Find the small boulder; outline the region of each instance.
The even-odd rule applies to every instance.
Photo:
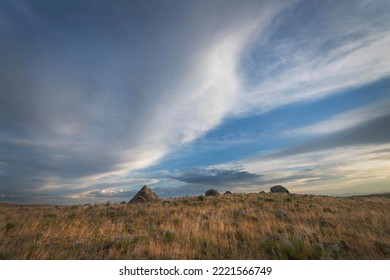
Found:
[[[219,196],[220,194],[219,192],[214,189],[209,189],[209,190],[205,192],[205,196]]]
[[[131,199],[129,203],[145,203],[159,201],[159,197],[146,185],[139,190],[135,196]]]
[[[278,185],[271,187],[270,190],[271,193],[289,193],[289,191],[287,189],[280,185]]]

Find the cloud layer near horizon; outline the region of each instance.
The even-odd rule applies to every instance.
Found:
[[[228,119],[261,114],[288,104],[313,101],[386,78],[390,75],[389,3],[385,1],[343,1],[336,6],[327,1],[315,4],[308,1],[224,1],[177,2],[173,5],[161,2],[150,5],[142,1],[91,2],[83,1],[37,1],[33,4],[27,1],[5,1],[0,6],[0,60],[1,101],[0,166],[0,194],[54,194],[67,195],[74,192],[98,191],[113,183],[118,187],[159,181],[161,179],[133,175],[136,171],[159,163],[173,152],[201,137]],[[185,173],[175,178],[192,184],[201,178]],[[351,125],[362,122],[358,118],[350,118]],[[226,175],[244,175],[232,169]],[[289,133],[304,134],[303,130],[297,128]],[[381,107],[385,112],[387,107],[380,104],[371,111]]]

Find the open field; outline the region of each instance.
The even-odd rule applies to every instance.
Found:
[[[390,259],[390,199],[386,197],[365,197],[341,198],[307,195],[262,193],[264,194],[236,194],[217,197],[194,197],[169,199],[149,204],[116,204],[72,206],[20,206],[0,205],[0,259]]]

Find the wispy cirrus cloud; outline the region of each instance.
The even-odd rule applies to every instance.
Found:
[[[380,7],[385,10],[390,9],[389,4],[384,1],[369,1],[365,4],[359,3],[355,5],[345,2],[341,3],[335,8],[325,1],[317,6],[303,2],[295,7],[297,9],[292,16],[290,9],[283,15],[290,20],[285,21],[277,16],[275,20],[278,27],[267,38],[255,45],[244,66],[249,73],[249,77],[244,85],[246,89],[245,100],[238,109],[239,114],[249,110],[250,112],[268,111],[281,106],[293,103],[314,101],[327,96],[337,94],[344,90],[358,87],[390,76],[390,56],[386,48],[390,43],[390,36],[387,31],[390,27],[390,23],[385,13],[379,12]],[[265,61],[255,65],[247,61],[254,59],[262,59]],[[316,17],[308,17],[309,13],[318,13]],[[290,29],[285,29],[285,25],[290,25]],[[371,18],[375,13],[375,21]]]
[[[93,6],[88,2],[71,1],[64,4],[44,0],[31,3],[27,1],[6,1],[0,4],[0,92],[0,153],[2,163],[0,173],[0,192],[5,195],[18,194],[67,195],[107,189],[107,185],[136,185],[141,182],[131,180],[134,171],[156,165],[173,152],[199,138],[231,118],[240,118],[249,114],[260,114],[288,104],[317,100],[388,77],[390,73],[390,56],[387,50],[390,43],[388,13],[390,9],[388,1],[346,1],[335,5],[326,1],[314,3],[307,1],[222,1],[187,3],[157,3],[152,6],[142,1],[107,3],[98,0]],[[341,130],[362,124],[368,115],[368,108],[340,114],[343,126],[335,127],[336,118],[304,128],[289,131],[298,134],[320,134],[329,129]],[[187,174],[177,177],[183,181],[206,180],[231,176],[245,180],[250,178],[241,173],[215,171],[215,177],[205,174],[197,179]],[[246,131],[237,139],[245,144]],[[159,182],[161,178],[148,178],[144,181]],[[378,122],[383,115],[376,114]]]
[[[271,156],[287,156],[297,154],[343,147],[365,145],[378,145],[388,143],[390,140],[390,115],[388,114],[374,119],[370,119],[355,126],[350,127],[344,130],[334,132],[315,139],[306,141],[302,144],[287,148],[283,150],[279,151]]]
[[[14,4],[8,3],[11,16],[1,14],[3,21],[9,22],[2,31],[6,43],[0,46],[0,55],[3,62],[0,71],[2,86],[1,108],[2,112],[2,157],[7,164],[5,168],[4,188],[11,192],[27,189],[40,192],[56,191],[60,188],[82,188],[85,183],[93,185],[107,175],[114,175],[118,181],[130,171],[153,165],[178,146],[188,143],[218,125],[235,104],[239,90],[239,79],[235,71],[238,60],[245,45],[255,31],[259,33],[284,5],[271,3],[246,4],[237,6],[233,3],[204,3],[188,9],[185,4],[177,3],[177,9],[182,9],[183,13],[178,13],[162,3],[150,10],[143,3],[114,4],[107,8],[102,1],[91,7],[83,3],[60,6],[52,2],[46,6],[33,5],[22,0]],[[130,16],[133,10],[143,16]],[[21,155],[27,153],[29,158],[26,162]],[[252,12],[252,8],[258,9],[256,14]],[[32,182],[31,178],[42,180]],[[24,17],[25,12],[31,16]]]
[[[389,114],[390,104],[389,100],[385,99],[359,108],[346,111],[337,114],[325,120],[316,123],[311,125],[296,128],[283,132],[289,136],[298,136],[319,135],[323,135],[337,132],[355,127],[374,119],[385,116]],[[381,129],[385,130],[388,128],[384,127]]]

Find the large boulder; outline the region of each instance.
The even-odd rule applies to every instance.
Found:
[[[223,194],[226,195],[231,195],[233,193],[229,191],[227,191]]]
[[[271,187],[270,190],[271,193],[289,193],[289,191],[284,187],[280,185],[278,185]]]
[[[220,194],[217,190],[213,189],[209,189],[209,190],[205,192],[205,196],[219,196]]]
[[[129,203],[145,203],[159,201],[159,197],[146,185],[139,190],[135,196],[131,199]]]

